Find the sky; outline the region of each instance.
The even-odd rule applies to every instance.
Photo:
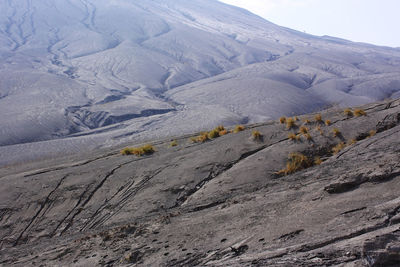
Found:
[[[327,35],[347,39],[352,41],[369,43],[377,45],[396,47],[400,47],[400,0],[219,0],[226,3],[244,8],[276,24],[318,36]]]

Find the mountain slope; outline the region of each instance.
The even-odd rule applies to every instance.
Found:
[[[228,134],[203,143],[192,143],[189,136],[178,137],[176,146],[170,147],[170,139],[151,142],[157,150],[154,154],[140,157],[120,155],[116,148],[70,157],[66,159],[55,158],[50,160],[0,169],[0,265],[13,266],[61,265],[84,266],[277,266],[399,266],[400,186],[400,100],[364,105],[365,116],[350,116],[343,113],[343,109],[335,108],[321,112],[322,119],[332,121],[330,126],[315,120],[315,114],[300,116],[296,127],[290,130],[275,120],[249,127],[241,132]],[[291,152],[300,152],[312,162],[319,157],[324,162],[302,164],[303,168],[284,176],[275,173],[285,167]],[[288,139],[288,133],[299,131],[301,126],[307,127],[311,140],[304,133],[298,141]],[[254,130],[260,131],[262,138],[255,140],[251,137]],[[333,155],[333,148],[343,142],[347,143]]]
[[[61,152],[66,153],[124,142],[191,132],[223,123],[229,125],[246,122],[257,122],[283,115],[306,113],[332,104],[355,105],[399,96],[400,51],[395,49],[355,43],[334,38],[312,36],[275,25],[244,10],[211,0],[178,1],[174,0],[130,0],[100,1],[85,0],[13,1],[0,0],[0,111],[3,116],[0,120],[0,163],[4,164]],[[21,158],[21,150],[25,156]]]

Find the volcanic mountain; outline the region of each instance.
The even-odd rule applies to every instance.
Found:
[[[28,0],[14,1],[0,0],[0,146],[0,165],[62,153],[69,153],[128,142],[194,132],[221,124],[254,123],[276,118],[282,115],[302,114],[318,110],[331,105],[351,106],[400,96],[400,49],[362,44],[327,36],[317,37],[278,26],[244,10],[213,0],[56,0],[36,1]]]

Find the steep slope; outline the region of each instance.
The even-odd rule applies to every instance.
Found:
[[[248,12],[213,0],[178,1],[174,0],[127,0],[105,1],[82,0],[16,1],[0,0],[0,113],[4,115],[0,119],[0,165],[60,153],[66,153],[135,140],[192,132],[222,123],[231,125],[242,122],[258,122],[278,116],[310,112],[331,104],[356,105],[399,96],[400,51],[396,49],[360,44],[329,37],[316,37],[278,26]]]
[[[57,159],[0,169],[0,265],[11,266],[64,265],[83,266],[345,266],[398,266],[400,262],[399,244],[400,210],[399,188],[400,184],[400,100],[364,105],[365,116],[351,116],[344,114],[342,109],[334,108],[321,113],[323,120],[331,120],[330,126],[316,120],[314,114],[301,116],[291,131],[276,121],[251,126],[239,133],[231,133],[204,143],[192,143],[187,135],[177,139],[177,146],[169,147],[170,139],[153,142],[157,151],[152,155],[140,157],[119,155],[118,149],[99,151],[89,156],[76,155],[68,159]],[[301,152],[310,159],[322,158],[322,163],[285,176],[275,174],[286,165],[287,156],[292,152]],[[300,131],[300,126],[307,126],[311,139],[303,135],[299,141],[290,140],[287,133]],[[332,147],[342,142],[349,144],[336,154],[332,154]],[[249,137],[256,129],[263,135],[258,141]],[[340,134],[333,135],[335,129],[340,129]]]

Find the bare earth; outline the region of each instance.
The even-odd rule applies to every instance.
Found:
[[[321,113],[324,120],[330,119],[333,125],[320,124],[323,135],[316,129],[315,114],[300,116],[296,123],[299,127],[307,117],[311,122],[307,126],[312,139],[308,141],[304,136],[297,142],[288,139],[288,133],[300,130],[286,130],[285,126],[275,121],[250,126],[244,131],[236,134],[232,133],[204,143],[192,143],[187,136],[177,138],[178,146],[169,148],[170,139],[153,142],[157,151],[153,155],[140,157],[119,155],[119,148],[86,155],[81,154],[71,157],[0,168],[0,266],[253,266],[400,266],[400,99],[365,105],[366,116],[348,117],[337,107]],[[274,173],[284,168],[289,152],[301,152],[310,158],[321,157],[323,163],[286,176],[279,176]],[[348,146],[335,155],[331,153],[332,146],[358,138],[356,143]],[[259,130],[263,139],[255,142],[251,137],[252,130]],[[333,137],[333,128],[340,129],[340,135]],[[371,130],[378,131],[374,136],[368,137]]]

